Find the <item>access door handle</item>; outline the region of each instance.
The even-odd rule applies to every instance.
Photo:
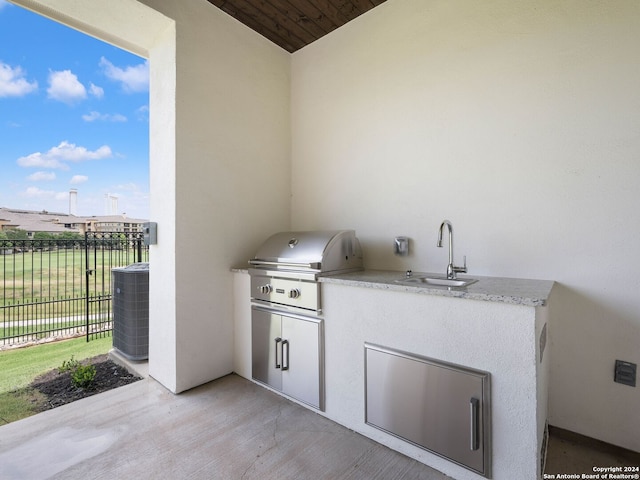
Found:
[[[479,449],[478,428],[478,418],[479,400],[476,398],[471,398],[470,401],[470,450],[475,451]]]
[[[282,370],[284,371],[289,369],[289,341],[287,340],[283,340],[282,343]],[[285,352],[285,346],[286,348],[286,355]]]
[[[282,341],[283,340],[279,337],[276,337],[274,341],[275,341],[275,367],[276,369],[280,369],[281,367],[281,365],[278,360],[278,355],[279,345]]]

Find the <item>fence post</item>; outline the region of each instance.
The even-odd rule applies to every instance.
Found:
[[[90,314],[89,311],[90,307],[89,298],[89,285],[91,272],[90,268],[89,249],[89,233],[85,232],[85,293],[85,308],[86,342],[90,342],[89,323],[89,318]]]

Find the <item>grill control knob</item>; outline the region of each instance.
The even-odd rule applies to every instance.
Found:
[[[298,298],[301,294],[300,290],[296,288],[292,289],[291,289],[288,294],[288,297],[293,299]]]
[[[259,292],[262,294],[268,294],[272,292],[273,288],[270,284],[266,284],[268,285],[263,285],[258,287]]]

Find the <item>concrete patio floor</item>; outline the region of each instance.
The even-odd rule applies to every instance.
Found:
[[[230,375],[179,395],[174,395],[150,378],[0,427],[0,476],[3,480],[70,479],[314,479],[418,479],[441,480],[449,477],[372,441],[237,375]],[[634,465],[639,456],[629,451],[603,451],[596,445],[586,447],[569,439],[558,439],[551,435],[547,465],[548,473],[590,473],[593,466]]]
[[[0,476],[3,480],[20,479],[203,479],[417,479],[441,480],[449,477],[372,441],[236,375],[230,375],[176,396],[152,379],[147,379],[0,427]]]

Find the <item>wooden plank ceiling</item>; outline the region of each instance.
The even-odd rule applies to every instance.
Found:
[[[369,10],[381,4],[387,0],[209,0],[209,2],[218,7],[228,14],[289,52],[294,52],[336,29]]]

